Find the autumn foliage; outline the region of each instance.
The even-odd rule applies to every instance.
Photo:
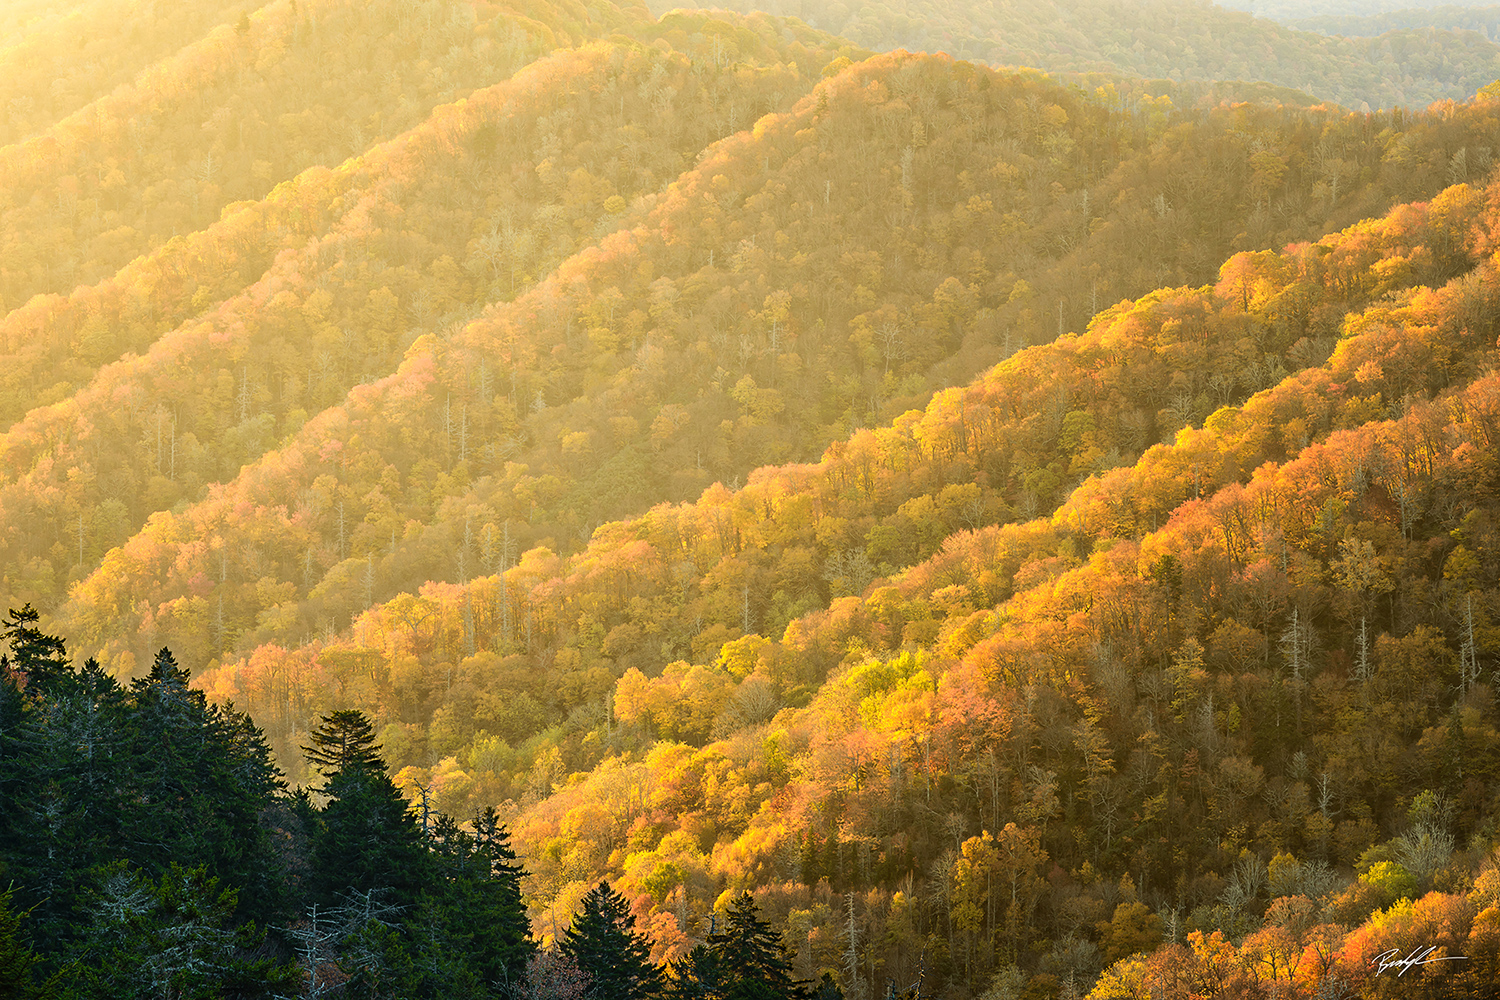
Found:
[[[363,711],[404,793],[457,816],[496,806],[526,864],[531,926],[549,943],[602,879],[615,886],[657,964],[705,962],[724,908],[746,891],[785,938],[796,975],[859,996],[926,976],[956,996],[1395,996],[1378,956],[1433,946],[1439,959],[1402,977],[1434,996],[1491,990],[1500,961],[1495,661],[1500,649],[1500,187],[1488,170],[1500,106],[1492,93],[1411,113],[1219,99],[1228,91],[1003,72],[942,55],[868,52],[794,18],[617,6],[280,1],[245,15],[205,5],[176,29],[137,19],[143,38],[40,102],[16,104],[0,147],[0,601],[25,604],[121,680],[139,676],[168,644],[210,699],[250,713],[293,782],[313,782],[298,751],[319,716]],[[21,47],[0,53],[0,95],[37,91],[47,70]],[[37,39],[72,23],[17,5]]]

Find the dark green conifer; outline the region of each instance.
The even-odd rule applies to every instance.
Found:
[[[501,824],[494,808],[489,806],[475,818],[476,855],[484,860],[485,878],[480,884],[483,903],[478,909],[487,938],[480,966],[488,981],[514,981],[519,979],[536,948],[530,933],[530,923],[522,897],[521,882],[526,873],[511,845],[509,831]]]
[[[348,892],[386,894],[385,902],[404,908],[413,905],[426,874],[428,855],[421,830],[407,804],[386,773],[374,743],[369,720],[356,710],[327,715],[312,736],[312,748],[305,748],[309,762],[321,767],[327,779],[323,789],[329,800],[318,815],[312,837],[310,888],[312,901],[330,906]]]
[[[11,654],[7,661],[8,668],[21,672],[25,677],[25,689],[30,691],[51,686],[67,676],[70,668],[62,638],[44,634],[37,626],[40,614],[27,602],[19,612],[11,608],[6,618],[0,620],[0,640],[10,645]]]
[[[302,747],[305,759],[326,777],[353,767],[359,767],[375,771],[384,771],[385,765],[375,741],[372,724],[364,714],[356,710],[340,710],[325,716],[310,736],[311,745]]]
[[[663,983],[660,969],[649,962],[649,945],[644,936],[634,931],[634,917],[630,914],[626,900],[604,881],[583,898],[582,911],[562,938],[558,949],[565,955],[575,960],[582,971],[588,975],[592,984],[591,995],[599,1000],[643,1000],[660,996]]]
[[[812,1000],[844,1000],[844,995],[829,972],[824,972],[822,977],[812,995]]]
[[[667,981],[666,996],[672,1000],[718,1000],[722,995],[720,988],[722,979],[718,954],[700,943],[671,966]]]
[[[49,1000],[60,995],[56,978],[39,984],[36,966],[41,961],[24,939],[19,916],[12,908],[13,888],[0,893],[0,998],[7,1000]]]
[[[710,945],[717,954],[722,975],[724,1000],[788,1000],[809,996],[804,984],[793,977],[790,963],[785,954],[780,933],[759,917],[754,899],[747,890],[732,902],[723,931],[710,936]]]
[[[799,867],[803,884],[810,886],[816,885],[822,875],[821,852],[821,846],[813,830],[810,826],[806,831],[799,858]]]
[[[830,887],[837,893],[844,885],[843,873],[843,854],[842,847],[837,830],[831,830],[823,844],[823,860],[819,870],[819,875],[828,877]]]
[[[474,834],[463,830],[449,817],[441,814],[434,823],[431,847],[439,878],[433,893],[433,907],[449,947],[462,955],[482,983],[518,983],[535,949],[519,883],[525,874],[509,844],[509,836],[492,807],[476,817]]]
[[[241,914],[266,922],[273,918],[282,902],[272,888],[278,882],[272,870],[270,838],[259,820],[282,783],[260,730],[244,714],[209,704],[203,692],[189,688],[189,674],[164,647],[156,656],[147,676],[131,684],[133,708],[126,731],[125,758],[133,768],[136,793],[121,813],[135,847],[126,856],[155,876],[174,864],[207,866],[209,872],[240,891]]]
[[[272,994],[293,987],[294,968],[269,958],[260,950],[266,934],[252,923],[236,925],[237,889],[222,886],[202,865],[188,870],[173,863],[157,880],[119,860],[91,871],[90,887],[81,909],[88,919],[71,951],[74,960],[67,972],[69,997],[145,999],[151,997],[209,998]]]
[[[239,917],[268,922],[278,914],[277,875],[260,817],[280,783],[261,734],[244,716],[208,705],[203,694],[187,687],[187,675],[163,649],[148,675],[125,690],[92,659],[75,672],[62,669],[67,657],[61,641],[40,634],[30,613],[13,613],[7,635],[31,669],[25,694],[16,686],[20,675],[8,674],[0,685],[0,715],[7,721],[0,736],[0,860],[18,874],[19,898],[32,909],[36,942],[44,955],[57,956],[89,925],[83,902],[94,888],[93,870],[112,862],[127,862],[156,879],[173,864],[205,868],[211,876],[244,891]],[[39,674],[36,663],[50,664]]]

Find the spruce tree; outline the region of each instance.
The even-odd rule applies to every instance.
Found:
[[[91,869],[140,847],[128,818],[132,807],[142,798],[134,770],[129,736],[133,711],[126,693],[90,660],[77,684],[48,684],[23,697],[20,726],[9,731],[0,772],[13,775],[19,788],[5,812],[15,836],[0,837],[0,861],[20,876],[20,898],[32,908],[34,938],[44,954],[54,954],[76,935],[83,919],[77,909]]]
[[[375,742],[372,724],[364,714],[356,710],[340,710],[325,716],[310,736],[311,745],[302,747],[305,759],[326,777],[353,767],[358,767],[374,771],[383,771],[385,766]]]
[[[45,634],[38,629],[39,613],[27,602],[20,611],[11,609],[6,617],[0,620],[0,640],[10,644],[12,654],[8,659],[8,667],[24,674],[26,691],[46,689],[64,680],[70,672],[63,639]]]
[[[500,822],[494,807],[487,807],[475,820],[476,856],[483,859],[482,902],[482,925],[486,930],[485,954],[481,961],[481,969],[488,979],[510,981],[519,979],[536,948],[530,934],[530,923],[522,897],[521,882],[526,873],[510,843],[510,834]]]
[[[156,879],[175,863],[187,867],[204,866],[212,877],[243,891],[238,917],[268,922],[277,916],[276,873],[269,838],[259,821],[280,783],[261,734],[244,716],[208,705],[203,693],[189,689],[187,675],[163,649],[148,675],[125,690],[92,659],[76,671],[29,672],[27,691],[20,691],[18,674],[7,672],[0,682],[0,814],[0,861],[18,876],[18,898],[31,910],[36,944],[49,959],[63,952],[88,924],[83,901],[94,888],[94,869],[115,861],[127,862]],[[7,634],[33,667],[41,657],[55,666],[67,660],[62,641],[37,634],[29,615],[14,613],[24,623]]]
[[[663,984],[661,970],[649,962],[649,946],[644,936],[634,931],[634,917],[630,914],[626,900],[604,881],[584,897],[582,911],[562,938],[559,949],[565,955],[575,960],[581,970],[589,976],[592,984],[591,995],[599,1000],[646,1000],[660,996]]]
[[[820,845],[812,828],[810,826],[806,831],[799,858],[799,865],[802,883],[810,887],[816,885],[822,875],[822,870]]]
[[[481,983],[519,983],[535,949],[519,883],[525,874],[509,844],[509,836],[492,807],[475,817],[473,834],[463,830],[448,816],[439,816],[434,824],[431,846],[438,876],[431,905],[450,948],[460,953]]]
[[[844,995],[833,979],[831,974],[825,971],[815,990],[811,995],[812,1000],[844,1000]]]
[[[753,898],[748,891],[741,893],[731,905],[723,931],[710,936],[709,942],[717,956],[723,980],[722,995],[725,1000],[786,1000],[809,997],[804,983],[793,978],[790,962],[785,955],[780,933],[759,917]]]
[[[261,823],[261,816],[283,784],[261,732],[244,714],[209,704],[203,692],[189,688],[189,674],[164,647],[156,656],[147,677],[131,684],[133,707],[126,730],[126,759],[133,763],[136,794],[122,811],[122,820],[135,846],[126,856],[155,876],[166,871],[171,864],[206,865],[210,873],[241,892],[239,913],[266,923],[276,917],[282,901],[275,889],[271,838]],[[89,666],[79,676],[90,677]]]
[[[20,689],[17,676],[10,670],[8,661],[0,661],[0,872],[4,868],[22,837],[29,833],[21,816],[22,804],[31,791],[24,761],[27,745],[23,730],[27,722],[27,702]]]
[[[313,902],[327,907],[349,893],[381,893],[384,902],[403,908],[411,907],[426,879],[429,859],[423,835],[405,800],[388,777],[373,741],[369,721],[360,712],[348,711],[325,716],[306,752],[309,761],[322,767],[327,778],[323,790],[329,801],[318,814],[312,836],[310,889]]]
[[[723,996],[720,988],[722,979],[718,954],[700,943],[670,967],[665,995],[671,1000],[718,1000]]]
[[[120,860],[92,871],[84,907],[88,922],[71,951],[74,962],[68,970],[69,996],[124,998],[184,997],[201,998],[241,995],[246,987],[290,986],[291,968],[251,954],[264,941],[264,934],[249,926],[236,927],[237,890],[223,886],[202,865],[189,870],[173,864],[156,880]]]
[[[56,977],[44,983],[39,983],[36,967],[40,960],[24,939],[19,917],[12,907],[13,889],[0,892],[0,998],[11,1000],[49,1000],[60,995]]]

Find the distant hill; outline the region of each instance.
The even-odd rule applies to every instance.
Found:
[[[626,25],[626,15],[615,5],[597,6],[593,15],[570,3],[510,5],[485,3],[419,11],[391,0],[356,6],[328,0],[279,0],[230,23],[219,23],[185,43],[174,33],[164,56],[154,34],[121,47],[120,66],[148,65],[125,85],[100,92],[75,110],[62,103],[48,113],[67,112],[47,125],[40,113],[17,128],[29,137],[0,146],[0,309],[11,310],[37,293],[65,293],[79,285],[92,285],[153,248],[210,226],[235,202],[257,200],[310,166],[332,167],[417,124],[435,107],[505,77],[543,52],[609,33]],[[35,108],[54,87],[45,61],[26,77]],[[199,309],[219,294],[206,289]]]
[[[131,82],[139,72],[196,41],[217,26],[233,23],[246,6],[233,0],[204,0],[180,4],[122,4],[114,0],[81,0],[71,3],[37,3],[32,0],[18,0],[0,6],[0,147],[40,132],[74,111]]]
[[[1407,8],[1374,15],[1324,15],[1300,17],[1284,22],[1289,27],[1332,35],[1351,37],[1370,37],[1403,30],[1438,29],[1448,31],[1470,30],[1480,32],[1490,41],[1500,40],[1500,5],[1472,7],[1445,5],[1431,8]]]
[[[1294,29],[1242,12],[1181,0],[1149,0],[1143,4],[1118,0],[1006,0],[974,5],[943,0],[897,0],[860,4],[836,0],[733,0],[726,6],[796,17],[875,50],[939,51],[1000,66],[1032,66],[1052,71],[1109,71],[1179,81],[1262,81],[1294,89],[1352,108],[1421,107],[1439,99],[1464,99],[1500,76],[1500,48],[1480,34],[1449,31],[1404,32],[1376,39],[1334,38]],[[674,5],[668,0],[657,0],[658,12]]]
[[[1312,17],[1371,17],[1408,11],[1425,12],[1450,8],[1482,8],[1490,5],[1487,0],[1453,3],[1449,0],[1222,0],[1217,6],[1248,12],[1287,23],[1293,20]]]

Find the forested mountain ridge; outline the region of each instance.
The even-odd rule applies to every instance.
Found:
[[[255,461],[208,501],[158,518],[80,585],[66,627],[91,652],[111,634],[134,635],[140,663],[157,635],[202,660],[226,649],[341,627],[370,599],[438,579],[459,580],[544,538],[571,549],[599,522],[666,496],[690,497],[716,478],[733,479],[763,461],[815,451],[850,428],[921,403],[936,382],[965,380],[987,360],[1054,334],[1111,297],[1152,288],[1164,278],[1206,280],[1237,243],[1311,235],[1336,218],[1358,218],[1388,198],[1437,189],[1457,169],[1493,130],[1494,103],[1474,102],[1443,116],[1402,117],[1398,130],[1372,131],[1370,120],[1326,111],[1314,156],[1301,152],[1315,138],[1306,114],[1218,108],[1203,121],[1104,110],[1039,81],[1010,80],[936,59],[893,56],[849,68],[788,116],[727,144],[720,161],[695,167],[651,208],[643,229],[582,254],[555,277],[445,338],[415,346],[395,379],[362,389],[300,430],[284,416],[313,409],[292,396],[246,398],[246,382],[269,391],[288,376],[248,354],[238,369],[194,370],[205,423],[186,427],[198,447],[187,474],[209,482],[213,462]],[[36,413],[6,435],[20,476],[0,502],[52,527],[12,536],[31,578],[16,590],[36,600],[105,553],[96,506],[110,489],[105,462],[126,473],[172,461],[170,420],[159,442],[149,410],[125,415],[130,450],[93,451],[115,435],[97,415],[53,445],[55,433],[90,411]],[[950,166],[976,142],[1009,143],[995,128],[1020,128],[1007,165],[978,176]],[[862,155],[849,175],[826,143],[862,132],[891,158]],[[466,260],[506,293],[505,257],[485,262],[477,233]],[[831,249],[807,220],[839,219],[846,245]],[[78,398],[98,411],[123,390],[106,381]],[[607,414],[572,379],[611,385]],[[949,107],[920,105],[955,86],[975,95]],[[410,465],[415,433],[427,434],[428,465]],[[115,514],[128,532],[160,504]],[[788,391],[821,401],[817,408],[776,406]],[[274,426],[297,434],[259,459]],[[1020,172],[1040,169],[1057,178],[1060,191]],[[816,283],[787,276],[811,266],[827,276]],[[167,340],[138,364],[170,358]],[[1282,157],[1251,152],[1267,142],[1281,143]],[[293,373],[296,393],[311,392],[305,373]],[[705,118],[729,124],[733,105]],[[156,623],[139,633],[123,616]],[[932,127],[928,146],[907,145]],[[513,549],[500,552],[509,520]],[[941,245],[949,261],[926,259]]]
[[[56,400],[86,385],[100,365],[123,354],[144,353],[155,340],[188,320],[205,315],[256,285],[281,251],[304,251],[308,237],[321,236],[350,206],[336,204],[337,198],[395,182],[402,197],[416,198],[410,176],[393,180],[382,173],[402,168],[412,172],[423,153],[410,151],[432,143],[439,123],[431,120],[402,134],[393,148],[382,142],[328,171],[317,167],[288,179],[263,199],[210,206],[219,220],[197,231],[181,235],[129,263],[97,284],[75,288],[69,295],[41,295],[5,315],[0,339],[10,358],[0,395],[0,420],[8,426],[30,408]],[[543,33],[545,25],[503,19],[475,26],[477,51],[487,57],[462,68],[472,79],[503,77],[552,41],[550,31],[533,43],[523,26]],[[464,179],[473,198],[489,197],[475,187],[480,172],[493,168],[493,138],[485,134],[480,151],[469,151]],[[19,207],[13,219],[17,254],[24,259],[58,234],[46,229],[23,241],[27,218]],[[328,54],[320,47],[305,45],[294,49],[298,72],[307,72]],[[72,182],[56,156],[36,163],[37,176],[65,173],[58,183],[66,190]],[[128,227],[111,231],[127,254],[137,249],[142,234]],[[323,30],[346,58],[340,39],[358,25],[330,26],[325,18]],[[162,205],[137,207],[155,225],[162,225]],[[26,207],[36,218],[46,215],[45,200],[34,196]],[[411,318],[424,325],[445,317],[424,308]],[[392,148],[409,150],[404,162],[388,162],[382,150]],[[346,123],[351,141],[365,143],[364,128]],[[303,107],[301,127],[310,125],[319,107]],[[758,40],[748,29],[738,41],[753,50]],[[258,161],[269,178],[281,175],[268,161]],[[433,106],[417,103],[410,117],[417,119]],[[102,226],[121,219],[100,220],[95,203],[94,222]],[[497,34],[506,46],[502,53],[490,36]],[[272,146],[282,141],[274,132],[265,137]],[[144,99],[161,101],[147,88]],[[467,252],[458,254],[460,265],[468,262]],[[321,151],[334,164],[340,158]],[[327,122],[312,131],[332,129]]]
[[[128,358],[99,370],[82,391],[58,406],[37,409],[7,431],[3,443],[17,511],[48,495],[43,483],[66,477],[84,534],[72,533],[73,572],[79,572],[159,510],[236,471],[357,383],[383,375],[420,331],[460,324],[489,300],[528,282],[624,216],[628,201],[678,172],[694,151],[736,123],[734,107],[713,115],[714,89],[693,86],[694,112],[678,143],[646,144],[639,120],[661,88],[696,80],[686,59],[663,62],[655,52],[600,49],[541,59],[515,85],[498,84],[443,110],[422,127],[332,172],[313,171],[282,187],[264,205],[248,206],[182,247],[136,264],[104,288],[74,293],[83,306],[43,301],[11,314],[20,348],[12,374],[18,399],[46,390],[58,373],[48,361],[70,350],[39,336],[38,327],[78,324],[71,354],[75,366],[124,346]],[[581,100],[563,82],[572,74],[611,75],[643,73],[609,139],[632,158],[596,178],[578,168],[586,148],[551,135],[549,114]],[[240,258],[270,263],[265,273],[202,314],[183,299],[194,280],[223,274]],[[796,80],[798,70],[769,67],[734,79],[740,106],[754,109]],[[152,323],[122,323],[138,311],[144,284],[147,305],[188,317],[175,331],[150,343]],[[493,193],[484,180],[500,171],[517,172],[507,198]],[[500,135],[484,117],[501,114],[524,129],[517,135]],[[127,431],[125,448],[99,448]],[[263,243],[284,245],[271,262]],[[528,146],[520,163],[514,141]]]
[[[417,665],[491,647],[546,670],[560,646],[582,656],[556,669],[606,679],[593,665],[658,672],[673,659],[709,655],[739,634],[781,635],[802,606],[821,607],[934,554],[951,533],[1048,513],[1092,473],[1117,477],[1142,460],[1157,493],[1131,503],[1141,531],[1166,518],[1185,495],[1181,469],[1165,475],[1148,449],[1219,409],[1272,386],[1332,351],[1344,315],[1416,282],[1444,280],[1473,266],[1467,232],[1479,213],[1479,198],[1463,187],[1381,222],[1362,224],[1289,257],[1243,254],[1217,287],[1160,291],[1102,313],[1084,334],[1024,350],[968,386],[939,393],[923,412],[831,445],[819,464],[759,469],[742,490],[710,489],[696,503],[657,509],[640,520],[604,526],[578,556],[560,562],[549,549],[524,554],[506,576],[504,596],[493,577],[465,610],[463,589],[435,587],[424,601],[403,598],[356,621],[337,657],[344,671],[411,654]],[[284,653],[272,649],[213,676],[231,678],[242,668],[257,679],[233,688],[205,679],[219,694],[277,714],[260,716],[275,742],[293,721],[261,685],[283,667]],[[440,714],[477,711],[474,697],[498,708],[499,675],[439,693]],[[366,707],[379,718],[414,720],[391,687],[369,688],[375,674],[357,682]],[[516,709],[542,690],[533,681],[517,691],[502,727],[542,726],[547,714]],[[434,619],[427,638],[411,625],[410,650],[392,647],[376,658],[372,635],[394,643],[400,617]],[[593,696],[567,682],[550,684],[553,713],[566,713]],[[500,548],[499,525],[487,521],[470,526],[476,547]],[[1230,313],[1224,301],[1236,295],[1262,300],[1253,316]],[[1306,435],[1325,434],[1332,416],[1302,413]],[[1076,397],[1096,395],[1108,388],[1084,414],[1068,415]],[[813,664],[792,686],[819,683]],[[529,737],[534,729],[503,728],[507,740]],[[1200,471],[1199,488],[1215,481],[1212,468]],[[320,657],[306,649],[292,658],[299,663]],[[430,680],[446,670],[435,663],[424,670]],[[890,480],[877,482],[876,469],[889,469]],[[1276,454],[1295,454],[1295,442]]]
[[[143,69],[131,83],[94,99],[38,133],[0,147],[0,306],[14,309],[36,293],[63,293],[106,277],[155,245],[210,225],[234,202],[263,197],[278,183],[315,164],[331,167],[420,122],[433,107],[495,82],[547,49],[581,42],[627,26],[627,14],[614,4],[599,5],[597,18],[575,5],[509,7],[487,3],[353,4],[335,0],[278,0],[233,25],[222,25]],[[26,76],[33,92],[49,89],[52,78]]]
[[[1435,11],[1440,12],[1455,8],[1459,10],[1481,10],[1492,5],[1486,0],[1461,0],[1457,4],[1442,0],[1229,0],[1223,6],[1286,22],[1296,19],[1310,17],[1372,17],[1400,14],[1416,17]]]
[[[634,996],[781,996],[866,997],[918,979],[948,998],[1393,994],[1372,955],[1434,943],[1468,964],[1434,964],[1393,987],[1455,997],[1489,990],[1500,967],[1495,767],[1497,278],[1496,92],[1388,114],[1239,99],[1270,88],[996,71],[942,55],[869,52],[792,18],[623,6],[281,1],[113,53],[97,85],[139,66],[130,85],[93,98],[61,86],[22,143],[3,147],[6,314],[0,318],[0,600],[24,608],[0,622],[0,860],[17,889],[0,896],[0,988],[40,995],[571,997],[588,983]],[[5,15],[42,40],[65,24],[23,3]],[[48,87],[18,47],[24,93]],[[37,945],[50,985],[28,975],[27,936]],[[136,16],[97,0],[108,24]]]
[[[1445,4],[1426,9],[1400,9],[1378,14],[1358,15],[1349,14],[1300,17],[1286,22],[1287,26],[1327,34],[1353,37],[1381,35],[1394,30],[1430,28],[1478,31],[1492,41],[1500,34],[1500,6],[1482,5],[1468,7]]]
[[[144,69],[203,36],[214,27],[233,23],[243,6],[224,3],[206,3],[175,6],[169,10],[163,5],[130,6],[107,0],[70,3],[8,3],[0,16],[0,142],[4,147],[39,133],[79,108],[128,83]]]
[[[770,910],[810,934],[801,973],[837,966],[845,904],[832,894],[853,889],[872,980],[912,976],[923,951],[958,981],[980,983],[1043,937],[1046,957],[1027,971],[1090,982],[1103,964],[1162,938],[1164,924],[1231,935],[1287,926],[1298,954],[1319,918],[1339,939],[1376,908],[1437,884],[1450,893],[1468,864],[1451,846],[1490,829],[1488,689],[1479,664],[1491,646],[1484,477],[1494,401],[1494,193],[1463,188],[1284,255],[1238,255],[1211,288],[1158,293],[1101,317],[1079,343],[1027,349],[973,389],[943,392],[923,416],[831,449],[820,466],[761,471],[745,489],[600,530],[587,552],[563,564],[541,549],[505,575],[404,597],[361,618],[344,641],[291,652],[271,648],[202,680],[217,695],[248,699],[274,727],[284,705],[352,697],[391,720],[384,733],[395,758],[435,760],[404,772],[447,808],[511,796],[522,850],[533,859],[533,921],[547,934],[550,897],[565,913],[601,873],[615,876],[670,956],[691,946],[716,885],[760,885]],[[1020,439],[998,422],[1016,385],[1058,385],[1037,373],[1040,358],[1062,349],[1151,382],[1131,344],[1159,342],[1168,355],[1242,334],[1299,339],[1330,322],[1341,331],[1336,353],[1084,485],[1044,522],[969,530],[1006,502],[989,477],[1018,463]],[[1034,455],[1062,447],[1087,463],[1129,427],[1105,417],[1119,377],[1105,370],[1064,397]],[[964,928],[962,882],[993,850],[1029,865],[1026,909]],[[762,630],[767,590],[821,597],[829,607]],[[1415,831],[1450,839],[1441,861],[1413,861],[1401,818],[1410,803]],[[1292,985],[1287,973],[1256,967],[1271,930],[1230,961],[1258,983]],[[938,554],[903,573],[879,561],[892,546],[926,538]],[[1334,864],[1416,879],[1395,889],[1372,875],[1345,889]],[[1400,921],[1358,939],[1364,956],[1391,935],[1421,932]],[[559,726],[530,736],[524,720],[551,710]],[[1414,804],[1425,784],[1442,810],[1430,817]],[[1476,955],[1485,931],[1450,945]],[[1110,976],[1160,976],[1138,962]],[[1254,864],[1278,856],[1279,883]],[[855,542],[821,560],[818,544]],[[1209,364],[1185,381],[1212,385]],[[1445,771],[1462,753],[1464,781]],[[1338,974],[1362,974],[1351,956]]]
[[[1355,108],[1420,107],[1441,99],[1465,99],[1500,76],[1500,46],[1476,30],[1395,29],[1373,38],[1332,37],[1290,27],[1214,4],[1167,0],[1140,3],[1111,0],[1009,0],[973,5],[931,0],[894,5],[845,3],[841,0],[736,0],[729,9],[760,10],[795,17],[875,50],[941,51],[1003,67],[1031,66],[1058,73],[1107,71],[1160,79],[1265,81]],[[660,13],[675,6],[663,0],[652,7]]]
[[[1160,294],[1101,318],[1080,350],[1137,370],[1129,337],[1188,334],[1178,346],[1221,339],[1224,325],[1281,336],[1329,321],[1342,329],[1336,354],[1075,491],[1050,520],[975,531],[962,479],[1010,463],[990,410],[944,392],[924,419],[835,448],[818,468],[767,469],[742,491],[604,529],[570,565],[530,552],[506,577],[515,637],[507,643],[498,580],[431,589],[362,618],[346,642],[258,658],[203,678],[210,689],[267,706],[319,700],[297,677],[369,704],[429,696],[431,733],[404,720],[385,729],[395,754],[457,754],[402,774],[448,805],[517,795],[517,842],[534,861],[532,920],[547,934],[547,897],[564,913],[598,874],[613,873],[669,956],[689,947],[718,885],[759,885],[768,910],[808,934],[800,972],[837,967],[849,888],[870,976],[913,977],[920,955],[958,982],[1008,982],[1004,954],[1054,981],[1090,982],[1106,963],[1198,928],[1191,949],[1110,969],[1097,996],[1131,996],[1171,966],[1311,991],[1335,973],[1376,988],[1362,957],[1419,939],[1436,912],[1449,906],[1448,950],[1476,960],[1448,989],[1468,991],[1491,973],[1483,878],[1466,899],[1466,837],[1488,844],[1491,711],[1483,663],[1493,652],[1487,441],[1494,418],[1494,193],[1460,190],[1286,255],[1238,255],[1212,288]],[[864,528],[865,551],[841,552],[822,569],[835,600],[768,640],[735,625],[741,583],[818,586],[814,551],[788,534],[807,518],[819,537],[863,496],[899,495],[927,474],[930,507],[903,502],[894,535]],[[1052,432],[1085,455],[1119,433],[1097,416],[1110,376],[1071,396]],[[942,552],[882,583],[870,558],[893,538],[923,537],[929,518]],[[717,617],[686,659],[662,668],[652,627]],[[1025,910],[996,909],[972,880],[1013,861],[1026,881]],[[553,642],[546,685],[513,650],[528,601],[542,604],[535,643]],[[574,703],[565,723],[530,738],[514,725],[554,696]],[[1319,315],[1309,304],[1353,289],[1378,303]],[[999,368],[1034,373],[1034,347]],[[682,559],[709,572],[702,585],[680,575]],[[968,892],[978,892],[981,919],[964,918]],[[1415,911],[1401,897],[1441,888]],[[1388,918],[1360,927],[1374,907],[1395,907]],[[1038,965],[1018,958],[1048,937]],[[1348,886],[1334,864],[1366,874]],[[1335,955],[1322,970],[1300,953]],[[1419,837],[1449,846],[1417,854]],[[1299,961],[1268,963],[1274,947]]]

